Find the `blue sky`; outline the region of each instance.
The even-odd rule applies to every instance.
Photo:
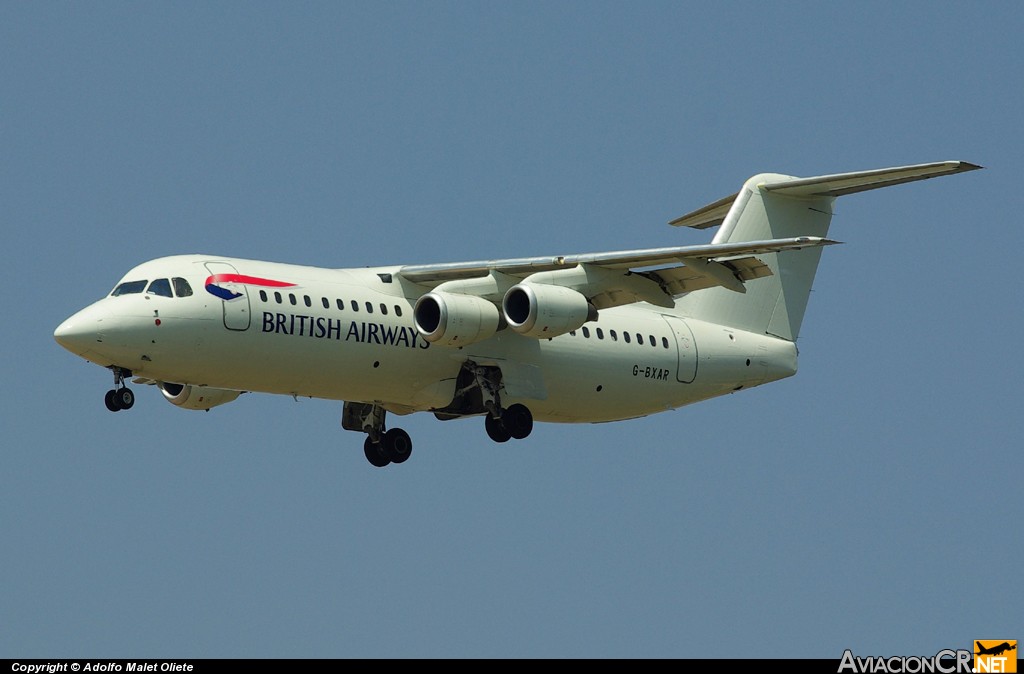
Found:
[[[5,385],[2,390],[0,640],[1,657],[677,658],[710,656],[716,644],[739,644],[747,657],[931,654],[987,638],[1024,639],[1020,585],[1022,313],[1016,258],[1021,246],[1022,13],[1016,3],[605,2],[9,3],[0,4],[0,200],[4,229]],[[205,414],[178,410],[145,387],[131,413],[109,414],[102,405],[110,374],[61,350],[51,332],[65,317],[105,294],[130,266],[158,256],[194,252],[338,267],[575,253],[702,243],[709,233],[675,230],[666,221],[735,191],[748,176],[765,171],[804,176],[951,159],[979,163],[986,170],[841,198],[830,235],[847,243],[825,250],[801,334],[799,374],[789,380],[645,419],[605,425],[538,425],[527,441],[496,446],[476,420],[441,423],[424,414],[402,419],[417,448],[403,466],[374,470],[362,457],[362,436],[340,429],[340,403],[250,395]]]

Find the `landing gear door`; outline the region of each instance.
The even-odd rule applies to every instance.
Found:
[[[205,285],[207,292],[221,299],[222,303],[224,324],[227,329],[237,331],[243,331],[249,328],[251,318],[250,303],[248,296],[248,290],[243,283],[238,282],[239,276],[238,271],[230,264],[223,262],[208,262],[204,264],[211,274],[207,279]]]
[[[677,368],[676,379],[681,383],[692,383],[696,378],[698,356],[696,342],[689,326],[683,319],[666,315],[662,316],[672,329],[675,336],[677,355]]]

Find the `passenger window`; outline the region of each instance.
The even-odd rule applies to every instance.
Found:
[[[268,298],[266,291],[260,289],[259,294],[261,301],[265,302],[269,299]]]
[[[312,303],[311,304],[311,299],[308,295],[304,295],[304,302],[307,307],[311,307]]]
[[[386,305],[383,303],[381,303],[380,306],[381,313],[384,315],[388,315],[388,310]]]
[[[610,336],[613,342],[618,340],[617,333],[615,330],[610,330]]]
[[[322,300],[323,307],[326,309],[330,308],[329,300],[325,297],[323,297]]]
[[[400,306],[395,304],[395,308],[394,306],[396,316],[401,317],[402,315],[402,310]]]
[[[662,337],[662,342],[663,348],[668,349],[669,347],[669,343],[666,337]]]
[[[290,293],[289,296],[290,303],[293,305],[297,304],[296,296],[295,295]]]
[[[117,296],[142,293],[147,284],[147,280],[141,280],[139,281],[132,281],[119,284],[111,293],[112,296]]]
[[[624,340],[627,344],[631,342],[631,338],[630,333],[624,331],[623,336]]]
[[[367,313],[373,313],[373,304],[367,301],[365,304],[366,309]]]
[[[597,338],[603,340],[604,336],[603,331],[601,328],[596,328],[596,332]]]
[[[358,312],[359,308],[358,304],[355,300],[351,300],[351,306],[353,311]]]
[[[279,304],[283,303],[282,302],[282,297],[280,292],[275,291],[274,293],[275,301]]]
[[[147,291],[147,293],[160,296],[169,297],[173,297],[169,279],[164,278],[155,280],[151,283]]]
[[[643,345],[644,341],[643,337],[640,333],[636,333],[636,340],[638,345]]]
[[[193,294],[192,288],[186,279],[178,277],[174,277],[172,281],[174,287],[175,295],[178,297],[187,297]]]
[[[649,342],[652,347],[656,346],[656,341],[654,336],[653,335],[649,335]]]
[[[582,333],[585,339],[590,337],[590,333],[588,328],[587,327],[583,327],[582,329]]]
[[[344,304],[343,300],[339,299],[336,300],[338,310],[344,310]]]

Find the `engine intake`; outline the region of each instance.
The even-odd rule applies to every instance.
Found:
[[[442,345],[457,347],[484,340],[494,335],[500,326],[501,316],[496,306],[488,300],[475,296],[433,291],[420,297],[414,308],[414,317],[416,328],[426,341]]]
[[[238,398],[241,393],[240,391],[220,389],[207,387],[199,387],[167,382],[162,382],[158,385],[165,399],[176,406],[186,409],[195,410],[208,410],[216,406],[231,402]]]
[[[504,317],[512,330],[522,335],[537,338],[551,338],[577,329],[589,320],[596,320],[597,310],[584,295],[572,289],[561,286],[534,284],[524,282],[514,286],[507,291],[502,302]]]

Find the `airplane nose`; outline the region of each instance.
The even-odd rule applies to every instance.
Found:
[[[102,317],[93,307],[88,307],[70,317],[58,326],[54,332],[54,339],[64,348],[78,355],[83,355],[91,349],[95,348],[96,344],[102,340],[100,328]]]

